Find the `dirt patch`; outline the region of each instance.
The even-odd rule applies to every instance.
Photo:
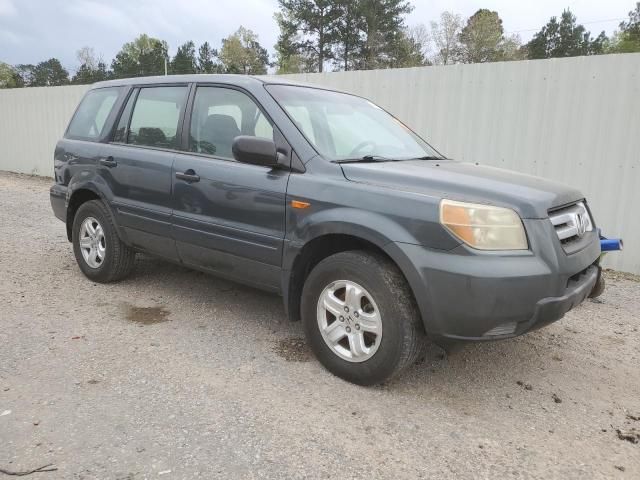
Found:
[[[163,307],[140,307],[128,305],[126,316],[128,320],[143,325],[148,325],[160,323],[168,321],[168,317],[170,312]]]
[[[640,282],[640,275],[636,275],[631,273],[612,270],[610,269],[604,269],[605,278],[613,280],[617,280],[622,279],[631,281],[636,282]]]
[[[278,341],[274,349],[277,355],[289,362],[306,362],[310,361],[312,357],[312,353],[304,338],[300,337],[288,337]]]

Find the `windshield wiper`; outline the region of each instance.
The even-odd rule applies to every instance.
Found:
[[[395,161],[399,160],[377,155],[366,155],[359,158],[355,158],[334,160],[333,162],[342,164],[343,163],[358,163],[360,162],[365,163],[380,162]]]
[[[427,155],[427,156],[412,158],[412,160],[444,160],[447,158],[440,156],[431,156]]]

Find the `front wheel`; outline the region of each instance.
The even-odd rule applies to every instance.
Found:
[[[418,310],[411,292],[402,274],[392,262],[383,256],[361,251],[348,251],[333,255],[323,260],[312,270],[305,283],[302,296],[302,316],[307,339],[320,362],[332,373],[355,384],[367,385],[381,383],[401,371],[416,360],[424,344],[424,336]]]

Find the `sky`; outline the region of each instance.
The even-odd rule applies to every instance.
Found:
[[[192,39],[197,46],[207,40],[217,48],[222,38],[232,33],[241,25],[251,29],[258,34],[260,43],[272,53],[278,34],[278,29],[273,15],[277,8],[277,0],[0,0],[0,60],[10,64],[35,63],[53,57],[59,58],[72,74],[78,66],[76,51],[84,46],[90,46],[109,63],[124,43],[143,33],[166,40],[170,48],[170,54],[174,54],[178,45]],[[604,29],[609,35],[635,6],[635,0],[563,0],[537,0],[533,1],[513,0],[412,0],[415,9],[406,20],[408,26],[422,23],[428,25],[446,10],[468,17],[481,7],[498,11],[507,33],[518,33],[525,42],[553,16],[559,16],[564,8],[568,7],[594,36]]]

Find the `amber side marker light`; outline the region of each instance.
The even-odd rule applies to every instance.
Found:
[[[292,200],[291,203],[292,208],[301,209],[305,209],[309,207],[310,207],[311,203],[296,200]]]

